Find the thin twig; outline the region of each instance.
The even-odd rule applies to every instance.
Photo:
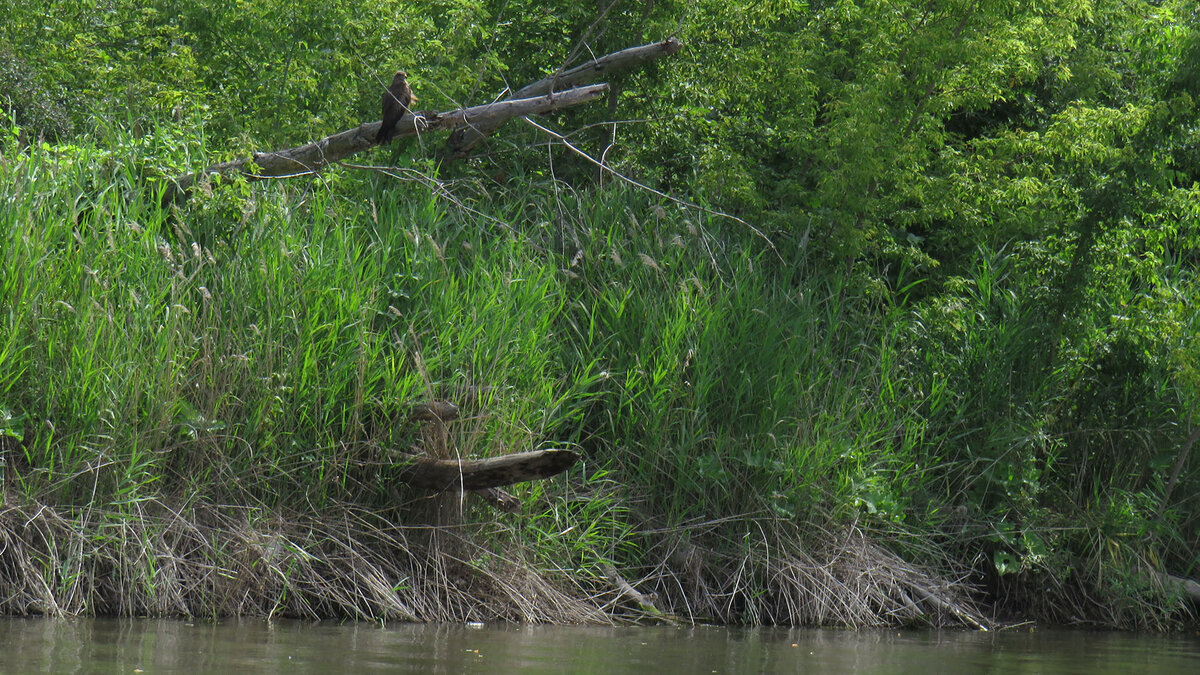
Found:
[[[593,23],[586,29],[555,73],[553,77],[554,83],[552,89],[557,85],[557,81],[566,68],[569,63],[573,60],[597,26],[602,22],[612,8],[616,5],[618,0],[613,0],[601,13]]]
[[[569,141],[567,137],[543,126],[525,116],[523,120],[540,131],[555,138],[572,151],[592,163],[616,177],[638,188],[683,206],[716,216],[727,218],[736,222],[746,227],[762,239],[782,262],[782,257],[769,237],[745,220],[724,212],[702,206],[670,195],[643,184],[618,172],[603,162],[592,157]]]
[[[402,181],[418,182],[426,186],[439,196],[449,201],[457,207],[463,210],[500,226],[505,229],[512,231],[512,226],[508,223],[469,206],[464,203],[459,199],[447,188],[447,184],[417,170],[403,167],[353,164],[346,162],[339,162],[343,167],[374,171]]]

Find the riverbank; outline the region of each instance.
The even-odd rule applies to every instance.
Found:
[[[342,505],[320,519],[253,508],[194,503],[173,505],[146,498],[118,512],[92,508],[66,510],[32,502],[21,505],[8,493],[0,509],[4,594],[0,601],[1,615],[162,617],[215,619],[224,617],[355,620],[385,622],[568,624],[612,625],[701,624],[869,627],[952,627],[990,631],[1023,624],[1121,628],[1120,608],[1098,603],[1085,588],[1059,589],[1054,599],[1080,601],[1072,606],[1031,605],[1022,614],[1011,598],[990,598],[966,576],[954,581],[936,573],[955,562],[943,559],[938,566],[908,562],[855,528],[835,533],[777,520],[757,521],[762,536],[777,535],[748,551],[745,557],[677,542],[701,536],[710,525],[637,535],[666,537],[678,543],[658,565],[629,582],[618,570],[571,570],[523,543],[513,523],[496,521],[446,527],[394,522],[426,509],[427,494],[383,514]],[[1158,596],[1167,602],[1182,600],[1180,590],[1159,585]]]
[[[1030,371],[1024,355],[1042,334],[1027,302],[1040,302],[1020,252],[981,252],[973,277],[917,298],[872,278],[839,277],[809,258],[803,241],[778,238],[769,246],[734,223],[628,190],[568,191],[550,184],[500,198],[491,213],[440,200],[408,183],[377,192],[368,178],[313,191],[236,184],[169,211],[109,152],[87,147],[16,146],[4,151],[0,363],[3,613],[199,616],[245,615],[446,621],[593,622],[657,621],[847,625],[971,625],[993,616],[1115,627],[1173,628],[1193,621],[1186,599],[1147,580],[1186,556],[1193,471],[1174,475],[1175,502],[1146,480],[1144,448],[1172,448],[1174,387],[1150,386],[1195,337],[1184,330],[1138,335],[1156,357],[1137,356],[1128,337],[1080,334],[1053,369]],[[454,401],[463,413],[438,442],[466,458],[548,447],[574,448],[584,459],[561,478],[512,487],[523,513],[507,515],[468,501],[452,526],[431,530],[427,495],[399,485],[407,454],[427,440],[409,412],[431,398]],[[1194,285],[1178,284],[1172,301],[1142,307],[1158,324],[1195,322]],[[1141,421],[1135,432],[1113,425],[1096,435],[1080,424],[1119,402]],[[1033,391],[1053,412],[1021,429]],[[1115,452],[1095,455],[1096,437]]]

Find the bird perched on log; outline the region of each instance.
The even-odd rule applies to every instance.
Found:
[[[392,83],[382,97],[382,123],[375,139],[378,144],[389,142],[394,135],[396,123],[408,112],[410,106],[416,99],[406,79],[408,74],[404,71],[396,71]]]

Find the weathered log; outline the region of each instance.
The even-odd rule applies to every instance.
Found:
[[[614,71],[622,70],[642,65],[658,58],[675,54],[681,49],[681,43],[673,37],[660,42],[629,48],[611,53],[565,71],[559,72],[519,89],[508,100],[519,99],[569,90],[581,84],[598,80]],[[447,141],[445,155],[452,157],[463,157],[489,133],[499,127],[508,117],[489,121],[480,121],[454,131]]]
[[[180,202],[202,177],[213,175],[241,175],[253,178],[285,177],[315,173],[326,166],[373,146],[381,121],[362,124],[353,128],[298,147],[272,152],[256,153],[250,157],[211,166],[200,171],[172,178],[163,198],[164,203]],[[414,135],[430,131],[449,130],[465,126],[493,128],[509,118],[530,115],[581,104],[600,98],[608,89],[608,84],[597,84],[560,93],[508,100],[439,113],[430,112],[406,115],[397,122],[394,137]]]
[[[460,491],[483,490],[525,481],[548,478],[564,471],[577,462],[580,456],[572,450],[550,449],[519,453],[490,458],[461,460],[426,457],[413,457],[400,473],[399,480],[413,487],[436,491]]]

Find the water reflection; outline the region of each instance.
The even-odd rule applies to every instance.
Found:
[[[1015,630],[989,633],[932,631],[851,631],[810,629],[614,628],[499,625],[480,627],[441,625],[227,621],[213,623],[145,620],[87,619],[70,620],[0,619],[0,672],[113,673],[332,673],[337,672],[520,673],[842,673],[1087,673],[1200,673],[1200,638],[1195,634],[1166,636],[1092,632]]]

